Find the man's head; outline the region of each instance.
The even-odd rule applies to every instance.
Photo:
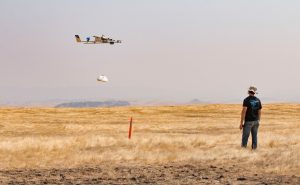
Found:
[[[254,96],[256,93],[257,95],[257,88],[254,86],[250,86],[248,90],[248,94]]]

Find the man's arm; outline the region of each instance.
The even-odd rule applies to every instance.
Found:
[[[243,126],[246,114],[247,108],[248,107],[243,107],[241,114],[240,128],[241,130],[243,127]]]
[[[258,120],[262,119],[261,118],[261,110],[262,109],[258,110]]]

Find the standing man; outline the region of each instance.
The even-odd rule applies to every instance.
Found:
[[[241,146],[246,148],[248,140],[251,131],[252,141],[252,149],[256,149],[257,147],[257,134],[261,115],[261,111],[262,107],[261,102],[256,96],[255,98],[255,94],[257,94],[257,88],[253,86],[250,86],[248,90],[248,97],[244,99],[243,103],[243,107],[241,115],[240,128],[241,129],[243,129],[242,142]]]

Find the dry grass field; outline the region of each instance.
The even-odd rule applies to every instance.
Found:
[[[241,132],[238,128],[240,117],[241,105],[227,105],[170,106],[99,108],[7,108],[0,108],[0,168],[2,175],[2,182],[8,182],[14,177],[11,173],[22,170],[30,174],[30,170],[44,170],[63,169],[82,169],[90,167],[94,169],[101,165],[103,174],[103,167],[109,176],[114,176],[118,172],[110,169],[119,167],[131,169],[137,173],[142,173],[142,169],[151,169],[155,174],[155,169],[171,167],[180,168],[186,167],[190,170],[196,166],[201,166],[213,169],[219,167],[229,173],[231,168],[236,170],[234,174],[242,173],[238,169],[248,171],[254,174],[271,174],[270,178],[279,176],[287,178],[294,178],[293,183],[299,182],[300,162],[300,104],[272,104],[264,105],[259,131],[258,150],[240,149]],[[129,119],[132,115],[133,119],[133,134],[131,140],[128,139],[128,131]],[[215,183],[220,182],[215,180],[207,182]],[[60,174],[61,178],[65,179],[65,175]],[[249,146],[251,146],[251,138],[249,138]],[[159,182],[155,180],[151,183]],[[192,181],[188,184],[196,183]]]

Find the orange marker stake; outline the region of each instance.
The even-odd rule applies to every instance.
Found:
[[[131,139],[132,129],[132,125],[133,119],[131,116],[130,121],[129,130],[128,134],[128,138]]]

